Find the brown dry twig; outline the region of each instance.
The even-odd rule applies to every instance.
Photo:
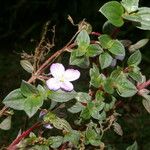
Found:
[[[5,106],[1,109],[0,113],[0,117],[3,115],[8,108],[9,107]]]

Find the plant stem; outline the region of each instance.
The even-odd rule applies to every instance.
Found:
[[[37,79],[37,76],[41,74],[43,70],[45,70],[48,66],[51,61],[55,58],[55,59],[61,54],[65,51],[68,51],[66,50],[70,49],[76,45],[75,43],[71,44],[71,43],[73,40],[77,35],[80,31],[77,31],[76,33],[68,43],[61,49],[57,51],[43,63],[40,67],[35,73],[28,81],[28,83],[31,83]]]
[[[65,143],[61,146],[60,150],[65,150],[67,146],[68,143],[67,142]]]
[[[99,36],[102,34],[98,32],[92,32],[89,34]]]
[[[76,45],[74,43],[72,44],[71,45],[66,47],[66,46],[56,52],[43,63],[40,67],[35,73],[28,81],[28,83],[31,83],[38,78],[38,77],[48,66],[51,61],[55,58],[55,59],[61,54],[65,51],[67,51],[67,49],[70,49]]]
[[[16,146],[22,139],[30,134],[30,132],[31,132],[35,129],[39,127],[41,124],[42,123],[39,122],[35,123],[32,127],[25,131],[19,136],[8,146],[7,150],[16,150],[17,147]]]
[[[117,34],[121,31],[120,30],[119,28],[116,28],[112,31],[111,36],[112,38],[116,38]]]
[[[140,90],[141,90],[149,86],[150,84],[150,80],[149,80],[145,82],[138,85],[137,84],[137,89]]]

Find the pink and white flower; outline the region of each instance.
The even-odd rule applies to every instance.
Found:
[[[55,64],[52,64],[50,68],[50,72],[53,77],[46,81],[46,83],[49,89],[52,90],[56,91],[60,89],[62,89],[66,91],[72,91],[74,89],[73,84],[69,81],[74,81],[78,79],[80,76],[80,72],[78,70],[70,69],[65,70],[64,66],[62,64],[58,63],[53,63]]]

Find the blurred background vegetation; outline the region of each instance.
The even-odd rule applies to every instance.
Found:
[[[98,11],[101,6],[110,0],[4,0],[0,0],[0,102],[12,90],[19,87],[22,79],[27,80],[30,76],[20,67],[20,53],[24,51],[30,54],[34,52],[35,48],[40,40],[44,24],[48,21],[50,21],[50,29],[56,24],[56,31],[55,46],[54,50],[58,49],[65,45],[73,35],[78,28],[74,26],[67,20],[68,13],[72,17],[75,23],[77,23],[85,18],[92,26],[94,31],[101,32],[103,23],[107,20]],[[141,103],[140,99],[136,97],[130,102],[126,102],[123,108],[119,110],[123,115],[119,121],[123,128],[124,132],[124,136],[120,137],[113,132],[108,134],[105,138],[105,142],[110,145],[110,149],[117,149],[121,150],[124,149],[135,140],[137,140],[141,150],[147,150],[150,146],[150,118]],[[10,131],[0,131],[0,148],[5,145],[8,145],[17,134],[20,128],[22,128],[25,120],[25,116],[23,112],[19,111],[18,113],[14,115],[13,120],[17,120],[12,123],[12,127]],[[126,26],[121,28],[121,31],[124,33],[122,38],[131,40],[131,41],[135,42],[143,38],[150,38],[150,31],[146,31],[135,29],[131,31],[128,26]],[[150,61],[149,57],[150,57],[149,43],[141,50],[143,55],[143,60],[141,66],[142,73],[147,75],[147,78],[150,78]],[[150,1],[146,0],[140,0],[140,6],[150,7]],[[2,106],[0,103],[0,109]]]

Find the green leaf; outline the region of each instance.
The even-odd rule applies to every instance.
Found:
[[[28,148],[28,150],[49,150],[49,147],[45,145],[36,145],[34,146],[30,147],[32,148]]]
[[[113,100],[109,103],[105,103],[104,111],[107,112],[114,108],[116,100],[116,98],[112,96],[111,99]]]
[[[80,103],[78,102],[67,110],[72,113],[77,113],[81,111],[82,111],[83,107],[84,106]]]
[[[123,18],[130,21],[134,22],[134,25],[138,28],[145,30],[150,30],[150,19],[149,21],[150,15],[150,8],[146,7],[142,7],[137,10],[139,11],[135,13],[127,14],[126,13],[122,15]]]
[[[86,48],[89,46],[90,42],[90,38],[86,30],[82,30],[78,35],[76,39],[77,45],[80,46],[82,45],[83,46]]]
[[[118,27],[121,27],[124,23],[123,19],[122,18],[122,14],[124,13],[124,9],[120,3],[116,1],[110,1],[112,2],[108,2],[103,5],[100,9],[99,11],[114,25]]]
[[[112,72],[110,76],[110,78],[117,79],[115,78],[119,78],[118,77],[122,72],[122,68],[118,67],[117,68],[117,69]]]
[[[140,23],[142,21],[141,18],[138,13],[135,13],[127,14],[126,13],[122,15],[123,18],[130,21]]]
[[[22,81],[21,85],[20,89],[21,87],[21,92],[25,97],[32,96],[34,93],[34,95],[38,95],[39,93],[39,92],[36,88],[36,87],[30,84],[25,81]]]
[[[113,124],[114,130],[118,135],[122,136],[123,135],[123,131],[119,123],[115,122]]]
[[[138,82],[142,82],[142,74],[138,71],[134,72],[129,72],[129,76],[133,79]]]
[[[70,142],[76,146],[76,144],[77,146],[80,139],[80,133],[78,131],[74,130],[72,130],[72,131],[66,134],[65,134],[64,138],[64,142]]]
[[[103,81],[103,77],[104,78],[102,74],[99,73],[99,68],[95,65],[92,66],[94,67],[90,69],[90,76],[91,80],[90,81],[90,85],[94,86],[94,87],[98,88]]]
[[[38,92],[39,90],[40,97],[41,95],[44,100],[47,99],[47,94],[48,96],[47,91],[43,86],[39,84],[37,87]]]
[[[113,79],[109,78],[107,78],[104,84],[104,88],[105,92],[110,93],[108,94],[113,94],[114,92],[114,87],[115,83]]]
[[[137,22],[140,22],[135,24],[137,28],[139,28],[145,30],[150,30],[150,19],[149,21],[150,15],[150,8],[148,7],[143,7],[139,8],[138,14],[140,17],[139,21]]]
[[[83,109],[80,115],[80,117],[81,117],[86,120],[91,118],[91,114],[89,109],[86,107],[87,108]]]
[[[104,33],[110,35],[113,33],[116,28],[114,25],[112,25],[108,20],[103,24],[102,31]]]
[[[102,111],[105,105],[105,103],[103,102],[99,103],[98,103],[94,106],[96,107],[92,107],[94,108],[90,110],[91,116],[95,119],[99,120],[103,120],[104,119],[103,116],[104,118],[103,114],[104,116],[103,111],[101,114],[100,111]],[[106,117],[106,116],[105,115],[105,117]]]
[[[50,147],[53,148],[58,148],[63,142],[63,137],[61,136],[50,136],[50,138],[48,140],[50,144]]]
[[[139,65],[141,61],[142,57],[141,52],[138,50],[134,52],[129,58],[127,62],[128,65]]]
[[[122,2],[121,3],[128,13],[130,13],[138,10],[139,0],[122,0]]]
[[[116,81],[117,83],[116,87],[117,89],[118,94],[122,97],[131,97],[137,93],[137,90],[133,83],[131,82],[127,79],[125,79],[127,78],[123,76],[125,75],[120,75],[117,79]]]
[[[98,90],[96,93],[95,97],[97,102],[102,103],[100,102],[104,101],[103,92]]]
[[[103,107],[104,109],[105,103],[103,102],[98,101],[94,103],[95,105],[94,104],[95,110],[96,110],[100,112],[101,110],[102,112]],[[93,111],[92,109],[91,111]]]
[[[127,149],[125,150],[138,150],[138,146],[136,140],[131,146],[127,147]]]
[[[98,38],[101,45],[104,49],[107,49],[111,47],[112,45],[112,40],[110,36],[106,34],[102,34],[104,35],[100,35]]]
[[[149,39],[143,39],[134,44],[129,47],[129,51],[132,52],[133,52],[139,49],[144,46],[148,43]]]
[[[150,113],[150,95],[149,95],[145,93],[143,93],[142,96],[144,97],[143,102],[142,100],[143,105],[148,112]]]
[[[87,46],[86,48],[83,44],[83,46],[79,46],[78,48],[74,50],[75,52],[76,57],[79,57],[85,55],[87,51]]]
[[[103,49],[97,44],[92,44],[88,46],[86,55],[89,57],[94,57],[102,53],[103,51]]]
[[[142,104],[143,102],[143,105],[149,114],[150,112],[150,99],[143,99]]]
[[[20,89],[21,88],[17,89],[11,92],[7,95],[3,101],[4,104],[8,107],[18,110],[23,110],[24,108],[24,104],[26,99],[22,94]]]
[[[67,92],[60,90],[56,91],[50,91],[48,95],[48,98],[54,101],[59,102],[66,102],[75,98],[77,94],[75,91]]]
[[[89,127],[86,131],[86,137],[88,140],[93,139],[93,140],[96,139],[97,135],[96,131],[94,129],[90,128]]]
[[[70,60],[69,64],[71,65],[75,65],[78,66],[82,68],[88,68],[90,64],[89,59],[87,56],[77,57],[76,54],[76,50],[75,50],[71,52]]]
[[[88,93],[82,92],[78,92],[75,98],[76,98],[78,102],[81,102],[86,103],[91,100],[91,98]]]
[[[20,63],[24,70],[25,70],[30,73],[31,73],[35,70],[34,69],[31,63],[27,60],[21,60]]]
[[[101,68],[102,69],[104,69],[108,67],[108,65],[109,67],[111,63],[113,58],[112,58],[110,54],[106,52],[102,53],[99,57],[99,60]]]
[[[9,130],[11,127],[11,116],[9,116],[3,120],[0,124],[0,129],[5,130]]]
[[[91,139],[89,142],[92,144],[90,145],[96,146],[100,146],[102,143],[100,139],[94,139],[96,140]]]
[[[24,104],[24,110],[30,118],[31,117],[32,117],[43,104],[43,98],[41,96],[37,96],[33,95],[31,96],[26,98],[26,100]]]
[[[17,89],[8,94],[4,100],[3,99],[3,103],[7,106],[17,110],[24,110],[30,118],[31,117],[32,117],[42,105],[43,103],[44,97],[40,95],[38,90],[33,86],[29,84],[24,81],[23,81],[21,85],[21,88],[23,89]],[[31,92],[30,90],[31,88]],[[24,97],[25,96],[27,97]]]
[[[100,135],[98,135],[94,129],[90,128],[89,127],[86,131],[86,136],[87,140],[91,143],[89,144],[96,146],[100,146],[101,142],[102,144],[101,140]]]
[[[66,132],[70,132],[72,129],[70,125],[65,119],[61,119],[57,117],[56,118],[51,120],[50,123],[52,123],[54,127],[60,130],[65,130]]]
[[[125,54],[125,49],[121,42],[117,40],[113,40],[113,42],[110,48],[107,49],[113,54],[118,55],[116,56],[120,55],[118,56],[124,56]]]
[[[52,110],[54,107],[55,109],[55,107],[58,103],[59,102],[51,101],[51,103],[49,109],[50,110]]]

